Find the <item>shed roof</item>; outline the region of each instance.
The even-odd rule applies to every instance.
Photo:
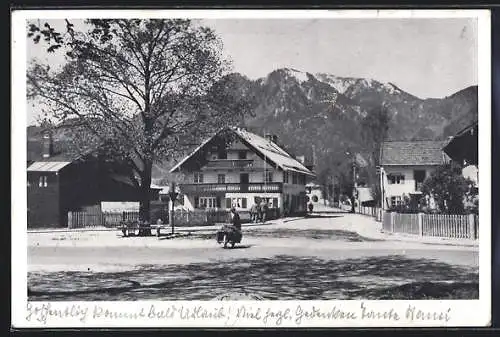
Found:
[[[444,141],[390,141],[382,143],[381,152],[380,163],[382,166],[393,165],[409,165],[413,166],[420,165],[441,165],[447,161],[447,156],[442,150],[445,143]]]
[[[66,161],[38,161],[33,163],[28,167],[27,171],[30,172],[57,172],[61,170],[63,168],[71,163],[72,162]]]

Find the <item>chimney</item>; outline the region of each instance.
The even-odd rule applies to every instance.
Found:
[[[305,164],[305,156],[303,155],[299,156],[296,157],[296,158],[301,164]]]
[[[42,146],[42,157],[44,158],[48,158],[52,156],[53,154],[53,141],[52,132],[48,130],[47,130],[43,133]]]
[[[272,142],[277,144],[278,138],[278,136],[273,134],[265,134],[265,138],[270,142]]]

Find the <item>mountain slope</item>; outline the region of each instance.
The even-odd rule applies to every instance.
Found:
[[[247,116],[241,121],[241,125],[258,133],[275,133],[280,141],[291,153],[310,155],[314,147],[319,164],[331,165],[333,157],[345,161],[345,151],[366,152],[370,146],[361,137],[361,121],[375,108],[383,106],[388,110],[390,117],[388,138],[394,140],[431,139],[446,139],[477,119],[477,86],[471,86],[442,99],[433,98],[423,99],[406,92],[393,83],[384,83],[371,79],[343,77],[323,73],[313,74],[289,68],[275,70],[263,78],[253,81],[242,75],[237,73],[231,75],[236,90],[239,94],[252,96],[256,103],[253,114]],[[160,178],[168,172],[171,162],[155,166],[155,178]]]

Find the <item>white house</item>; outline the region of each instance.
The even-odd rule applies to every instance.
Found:
[[[263,137],[239,128],[227,128],[220,131],[205,141],[190,154],[172,168],[171,172],[183,173],[184,181],[179,187],[184,196],[184,207],[189,209],[206,208],[217,208],[227,209],[234,206],[237,210],[249,210],[254,203],[262,199],[266,200],[271,208],[279,208],[281,212],[285,211],[291,213],[304,212],[306,208],[306,191],[305,187],[307,180],[316,177],[312,171],[277,144],[277,138],[273,136]]]
[[[323,188],[321,185],[311,182],[306,184],[306,200],[314,205],[321,204],[325,204],[326,200],[323,197]]]
[[[393,206],[401,204],[404,196],[412,197],[421,194],[421,188],[424,181],[433,171],[436,167],[450,161],[449,157],[444,153],[443,148],[446,142],[440,141],[389,141],[382,144],[380,156],[380,175],[382,190],[383,210]]]

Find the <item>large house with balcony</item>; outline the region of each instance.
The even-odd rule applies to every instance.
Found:
[[[449,157],[444,153],[443,148],[446,143],[442,141],[389,141],[383,143],[381,147],[380,160],[380,184],[382,188],[382,208],[385,209],[402,204],[405,196],[416,201],[421,195],[421,188],[424,181],[437,167],[450,161]]]
[[[306,167],[304,162],[295,158],[277,144],[277,136],[269,136],[263,137],[240,128],[227,128],[220,131],[205,141],[186,157],[170,170],[174,173],[182,173],[184,181],[179,186],[181,192],[184,196],[184,207],[188,209],[202,209],[206,208],[227,209],[233,207],[240,211],[249,210],[253,204],[265,200],[271,208],[278,208],[281,214],[301,213],[306,211],[306,182],[315,177],[311,167]]]

